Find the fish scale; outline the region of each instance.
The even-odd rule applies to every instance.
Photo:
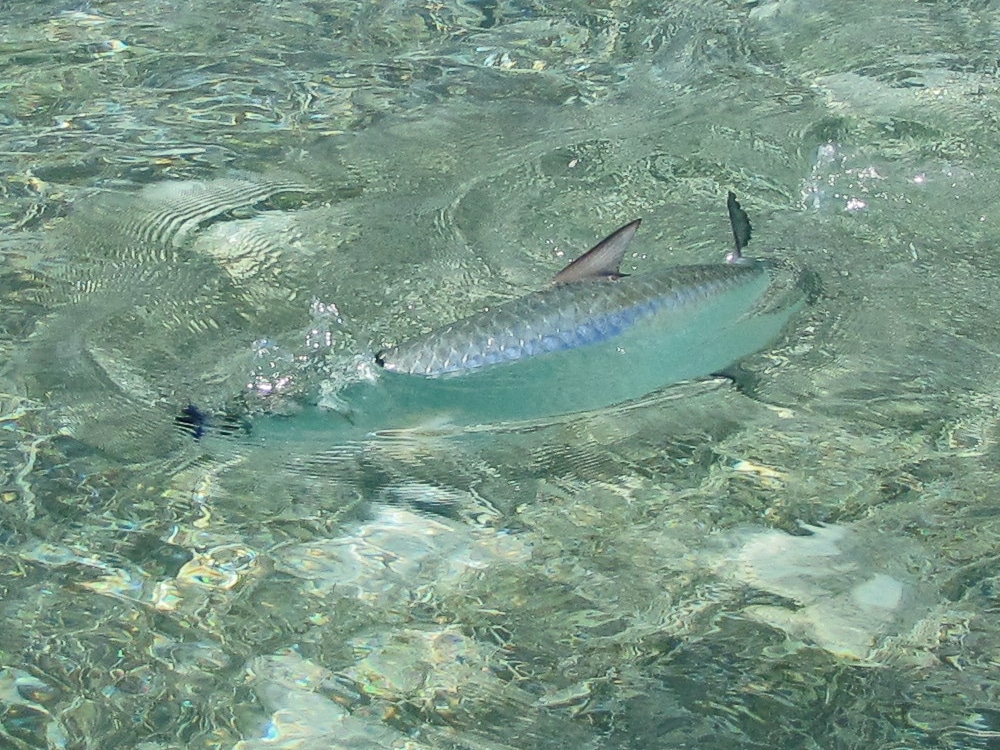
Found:
[[[461,375],[484,367],[608,341],[646,320],[675,310],[680,314],[706,300],[749,282],[764,272],[763,263],[750,263],[684,266],[641,276],[627,276],[615,280],[591,279],[556,285],[501,304],[380,352],[378,362],[388,371],[432,377]]]

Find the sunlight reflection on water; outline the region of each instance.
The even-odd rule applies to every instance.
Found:
[[[329,747],[986,747],[1000,728],[993,678],[996,644],[995,507],[998,319],[995,313],[995,22],[988,7],[853,3],[814,7],[790,0],[739,6],[708,1],[608,7],[399,2],[372,6],[258,2],[251,11],[217,0],[206,3],[92,3],[84,12],[39,3],[8,7],[0,102],[2,325],[0,548],[0,744],[18,748]],[[385,438],[339,450],[317,434],[310,452],[268,451],[248,426],[257,412],[291,414],[317,400],[332,404],[346,374],[384,345],[535,289],[602,231],[640,215],[651,230],[623,270],[635,274],[722,257],[728,228],[719,206],[733,188],[755,222],[754,250],[802,278],[810,301],[783,337],[714,384],[592,414],[508,428]]]

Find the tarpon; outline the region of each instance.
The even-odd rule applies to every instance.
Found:
[[[442,422],[463,425],[524,420],[593,410],[635,399],[674,382],[711,375],[767,345],[778,333],[791,313],[792,305],[770,313],[757,309],[772,280],[768,264],[742,255],[751,233],[750,221],[731,192],[727,203],[735,246],[724,263],[681,266],[643,275],[622,275],[619,265],[641,222],[637,219],[617,230],[556,274],[549,286],[381,350],[374,355],[373,377],[346,387],[339,395],[341,414],[317,414],[318,426],[341,420],[361,434]],[[289,429],[307,428],[298,417],[289,421]]]

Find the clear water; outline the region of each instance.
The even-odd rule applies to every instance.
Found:
[[[687,3],[219,2],[0,3],[0,351],[0,748],[992,748],[1000,742],[997,510],[1000,318],[997,314],[997,9],[989,3],[833,2]],[[668,389],[633,407],[474,434],[395,435],[348,451],[316,441],[269,451],[241,432],[245,414],[294,411],[302,400],[330,403],[374,349],[539,286],[571,257],[628,219],[644,218],[628,273],[722,257],[728,247],[724,195],[733,188],[755,222],[753,250],[805,275],[812,300],[773,347],[743,362],[738,384],[716,380]],[[303,187],[268,190],[253,208],[219,199],[219,179]],[[175,419],[189,403],[215,416],[216,435],[197,442]],[[194,191],[208,194],[201,218],[181,227],[156,221]]]

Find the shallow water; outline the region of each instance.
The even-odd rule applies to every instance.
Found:
[[[989,4],[833,3],[819,7],[791,1],[741,4],[283,3],[0,3],[5,22],[0,51],[0,254],[0,482],[0,747],[869,748],[990,748],[998,743],[997,500],[1000,323],[996,312],[997,10]],[[336,405],[337,393],[379,348],[540,286],[570,258],[628,219],[644,218],[623,269],[632,273],[724,257],[729,236],[723,201],[732,188],[754,220],[753,252],[796,271],[810,298],[774,346],[742,362],[736,378],[681,385],[599,413],[463,433],[394,434],[345,449],[322,439],[265,447],[243,427],[248,416],[294,413],[302,402]],[[214,420],[201,441],[177,419],[190,403]]]

